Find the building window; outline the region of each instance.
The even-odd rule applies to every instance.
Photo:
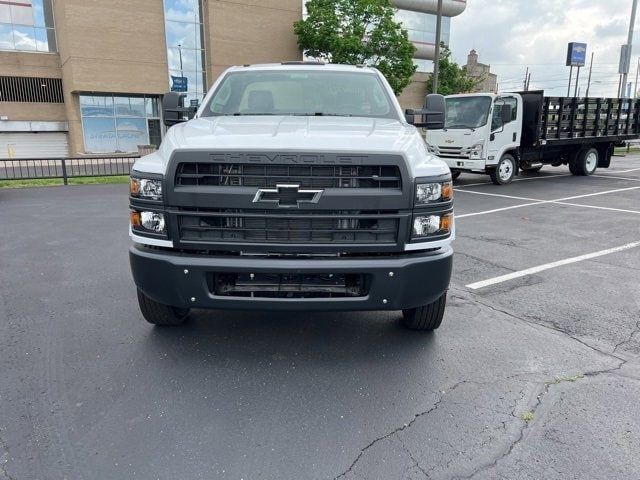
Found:
[[[201,100],[206,92],[205,58],[202,16],[202,0],[164,0],[165,25],[169,71],[169,77],[171,89],[177,91],[184,91],[187,95],[187,100]]]
[[[395,17],[396,21],[402,24],[403,28],[407,30],[409,39],[415,43],[422,43],[435,45],[436,33],[436,25],[437,17],[432,14],[402,10],[398,10]],[[451,17],[442,17],[441,26],[441,41],[447,45],[449,44],[450,34],[450,27]],[[433,63],[431,60],[414,59],[414,63],[418,68],[418,72],[427,72],[432,71]]]
[[[120,152],[125,153],[138,151],[138,145],[152,145],[159,146],[161,139],[161,127],[158,97],[146,96],[124,96],[107,94],[109,95],[80,95],[80,105],[84,137],[85,151],[89,153],[99,153]]]
[[[52,5],[52,0],[0,0],[0,50],[7,50],[41,52],[57,52]]]

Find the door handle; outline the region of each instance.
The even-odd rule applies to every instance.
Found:
[[[514,132],[513,135],[513,141],[514,143],[517,139],[517,133]]]

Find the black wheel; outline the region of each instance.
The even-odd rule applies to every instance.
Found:
[[[189,309],[183,309],[162,304],[151,299],[138,289],[137,294],[139,306],[145,320],[154,325],[163,326],[179,325],[184,322],[189,314]]]
[[[542,169],[543,165],[534,166],[526,165],[520,165],[520,170],[527,173],[534,173],[538,172]]]
[[[404,326],[410,329],[416,330],[431,331],[437,329],[440,325],[442,321],[445,309],[446,301],[446,293],[432,303],[428,305],[411,309],[403,310],[403,322]]]
[[[497,185],[503,185],[511,183],[515,175],[516,169],[516,164],[515,159],[511,154],[506,154],[502,156],[495,169],[490,170],[490,176],[493,183]]]
[[[453,170],[451,171],[452,179],[454,180],[458,178],[461,174],[462,172],[458,170]]]
[[[588,176],[594,174],[598,166],[599,156],[598,151],[594,148],[590,148],[581,151],[573,161],[569,163],[569,167],[572,174],[582,176]]]

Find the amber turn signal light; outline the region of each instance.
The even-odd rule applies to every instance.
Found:
[[[130,194],[134,196],[137,196],[139,193],[139,184],[137,179],[131,178],[130,181]]]
[[[135,211],[131,211],[130,214],[130,225],[133,227],[140,227],[141,225],[141,216],[139,212]]]
[[[445,201],[449,201],[453,199],[454,193],[453,188],[453,184],[450,182],[446,182],[442,184],[442,200]]]
[[[442,215],[440,219],[440,232],[443,233],[449,233],[451,230],[453,223],[453,214],[451,213],[447,213],[449,214]]]

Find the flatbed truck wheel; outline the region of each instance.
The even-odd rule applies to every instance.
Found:
[[[445,293],[431,304],[411,309],[407,309],[403,310],[403,322],[404,326],[410,329],[415,330],[432,331],[438,328],[441,324],[445,310],[446,300],[446,293]]]
[[[574,175],[583,176],[589,176],[596,172],[599,159],[599,154],[596,148],[590,148],[581,151],[573,161],[569,165],[570,172]]]
[[[503,185],[511,183],[515,175],[516,169],[516,162],[514,157],[509,154],[504,154],[496,166],[496,168],[490,171],[490,176],[493,183],[497,185]]]
[[[183,309],[162,304],[151,299],[138,289],[137,292],[138,301],[140,309],[146,321],[152,324],[160,326],[169,326],[178,325],[183,324],[189,314],[190,309]]]

